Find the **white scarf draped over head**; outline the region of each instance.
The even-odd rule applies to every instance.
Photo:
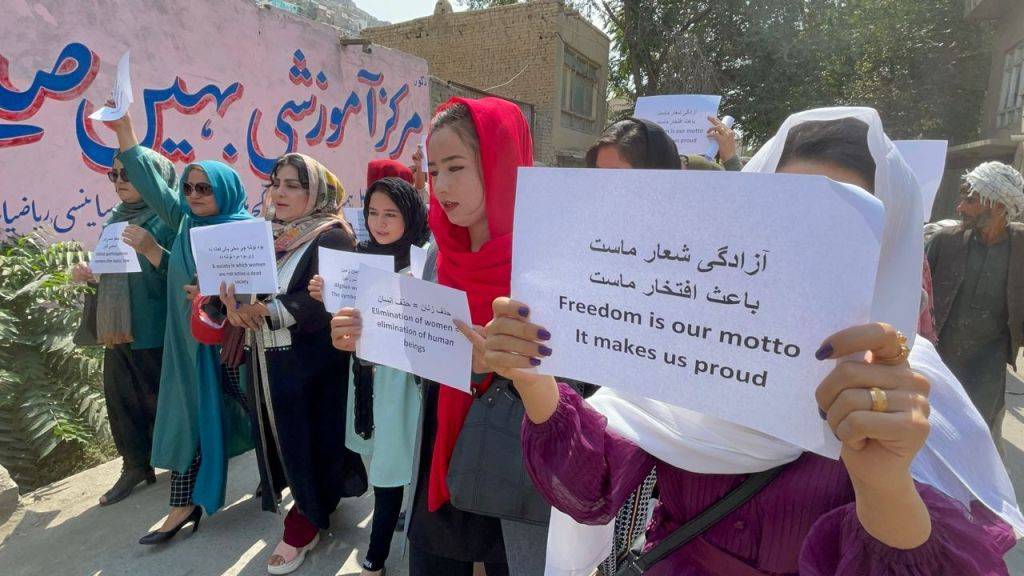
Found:
[[[856,118],[868,124],[868,146],[876,165],[874,194],[883,202],[886,212],[871,319],[889,323],[907,335],[913,350],[908,360],[913,368],[931,381],[931,434],[912,464],[912,476],[965,504],[977,499],[1023,534],[1024,522],[1010,480],[982,418],[958,382],[926,339],[915,338],[919,313],[923,251],[920,185],[891,140],[885,134],[878,113],[871,108],[827,108],[807,111],[788,117],[774,138],[768,141],[744,168],[745,172],[775,173],[790,130],[801,123]],[[768,469],[794,460],[803,452],[798,447],[743,426],[667,404],[602,388],[588,403],[607,418],[608,430],[625,438],[666,464],[696,473],[717,474],[747,474]],[[545,574],[549,576],[588,576],[612,552],[614,523],[599,526],[583,525],[556,509],[552,509]]]
[[[983,163],[967,174],[963,176],[963,180],[968,184],[972,192],[977,193],[986,204],[1000,204],[1006,207],[1008,220],[1017,220],[1024,211],[1024,177],[1015,169],[1005,164],[993,161]]]

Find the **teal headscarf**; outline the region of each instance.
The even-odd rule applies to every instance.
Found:
[[[183,203],[185,223],[184,230],[190,230],[196,227],[246,220],[253,218],[246,208],[247,196],[239,174],[231,167],[219,161],[201,161],[188,165],[183,171],[181,181],[182,185],[188,181],[189,175],[194,168],[198,167],[205,173],[213,189],[213,193],[218,209],[217,215],[199,217],[192,213],[187,203]],[[185,249],[182,253],[185,259],[185,268],[190,275],[194,275],[196,270],[192,252],[189,233],[184,233],[179,240],[185,242]]]
[[[197,354],[197,365],[200,382],[197,397],[200,447],[202,458],[193,495],[194,503],[203,507],[210,514],[222,507],[224,501],[227,465],[232,448],[229,444],[231,422],[245,422],[244,414],[238,414],[240,407],[222,393],[220,347],[200,344]],[[218,210],[216,215],[202,217],[192,214],[186,202],[183,206],[185,213],[184,233],[179,235],[179,240],[186,243],[182,252],[187,272],[194,276],[196,269],[190,242],[190,229],[198,227],[247,220],[253,218],[246,208],[246,193],[239,174],[226,164],[216,161],[203,161],[188,165],[182,173],[182,183],[187,182],[191,170],[197,167],[204,171],[211,185]]]

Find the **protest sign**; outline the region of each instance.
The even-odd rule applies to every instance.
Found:
[[[948,142],[943,140],[906,140],[904,141],[894,141],[895,145],[915,175],[921,187],[923,218],[924,223],[930,221],[933,205],[940,186],[945,168]]]
[[[661,96],[645,96],[637,99],[634,116],[654,122],[664,129],[676,144],[679,155],[703,154],[710,148],[706,132],[711,126],[708,116],[717,117],[721,96],[707,95],[665,95]]]
[[[361,312],[363,320],[362,333],[356,345],[356,355],[361,359],[408,372],[469,393],[472,363],[472,345],[455,327],[453,319],[472,324],[465,292],[408,276],[370,267],[363,264],[360,268],[356,307]]]
[[[422,279],[428,256],[428,252],[427,249],[412,245],[410,248],[410,272],[413,277]]]
[[[359,242],[365,242],[369,240],[370,235],[365,223],[363,206],[357,207],[344,207],[343,210],[345,219],[349,222],[352,227],[356,237]]]
[[[189,233],[198,276],[200,293],[204,295],[218,295],[221,283],[234,284],[237,294],[277,294],[279,290],[271,222],[260,219],[249,220],[192,228]]]
[[[360,264],[364,264],[390,272],[394,269],[394,256],[386,255],[363,254],[318,247],[318,274],[324,278],[323,298],[325,309],[332,314],[346,307],[351,307],[355,305],[359,275]]]
[[[675,171],[593,170],[533,168],[519,170],[515,215],[512,296],[531,307],[531,320],[551,330],[553,355],[543,359],[540,371],[645,396],[748,426],[823,455],[838,456],[838,442],[818,414],[814,391],[834,363],[817,361],[813,355],[824,338],[841,329],[869,321],[884,213],[880,202],[863,191],[816,176]]]
[[[134,102],[131,85],[130,76],[129,56],[130,52],[126,52],[118,62],[114,86],[113,86],[111,98],[115,105],[112,109],[105,106],[100,108],[89,116],[90,119],[107,122],[119,119],[127,113],[130,105]]]
[[[90,261],[90,267],[93,273],[97,274],[112,273],[131,273],[142,272],[137,253],[123,241],[123,233],[130,223],[126,221],[107,225],[102,232]]]

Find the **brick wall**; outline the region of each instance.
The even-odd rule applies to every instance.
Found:
[[[442,3],[432,16],[390,26],[364,29],[361,36],[375,43],[419,56],[428,61],[431,75],[534,105],[533,131],[536,162],[554,165],[556,156],[552,133],[559,129],[562,52],[563,31],[571,30],[574,38],[584,35],[588,52],[598,46],[597,63],[606,69],[608,39],[557,0],[532,0],[527,2],[477,11],[449,12]],[[604,109],[602,105],[598,125],[604,124]],[[603,101],[605,84],[599,89]]]

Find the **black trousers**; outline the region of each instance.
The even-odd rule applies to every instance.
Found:
[[[109,423],[113,439],[118,452],[123,457],[125,470],[144,470],[149,468],[154,424],[156,414],[163,348],[132,350],[129,343],[105,349],[104,357],[103,384]]]
[[[437,556],[422,550],[410,544],[409,576],[473,576],[473,563]],[[487,576],[508,576],[509,573],[507,563],[486,563],[485,568]]]
[[[404,493],[404,486],[386,488],[374,486],[374,508],[370,540],[363,564],[363,568],[370,571],[378,571],[382,569],[389,555],[393,535],[400,515]]]

